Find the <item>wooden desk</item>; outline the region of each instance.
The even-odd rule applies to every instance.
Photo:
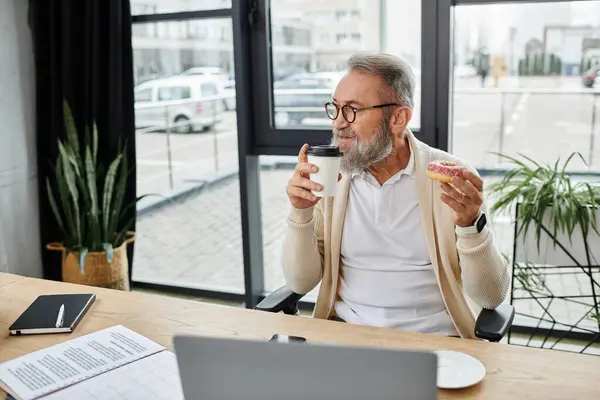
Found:
[[[309,318],[272,314],[239,308],[220,306],[154,295],[123,292],[20,277],[0,273],[0,362],[82,335],[115,325],[121,324],[169,348],[174,334],[191,334],[267,340],[275,333],[305,336],[309,341],[347,345],[434,350],[447,349],[465,352],[479,359],[487,368],[487,375],[483,382],[465,390],[443,390],[439,392],[441,399],[521,399],[525,398],[546,399],[600,399],[600,357],[555,351],[525,348],[479,341],[410,333],[378,328],[371,328]],[[65,334],[10,337],[7,328],[39,294],[84,293],[97,293],[97,299],[73,334]]]

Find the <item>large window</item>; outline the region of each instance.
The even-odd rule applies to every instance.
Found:
[[[552,163],[560,157],[563,161],[573,152],[581,152],[589,166],[578,159],[570,163],[570,170],[600,172],[600,146],[598,136],[600,121],[600,95],[593,90],[599,87],[597,76],[600,63],[600,1],[578,1],[525,4],[493,4],[456,6],[454,14],[454,54],[451,132],[451,151],[481,168],[501,168],[506,161],[490,153],[502,153],[513,157],[520,153],[539,161]]]
[[[421,0],[383,0],[379,1],[347,0],[324,1],[318,0],[304,0],[300,8],[297,1],[287,0],[271,1],[271,23],[274,124],[276,128],[322,129],[331,127],[331,122],[325,115],[323,106],[325,102],[330,101],[335,87],[345,72],[348,58],[357,51],[383,51],[397,55],[409,62],[414,70],[417,82],[415,97],[416,108],[410,127],[417,130],[420,126],[421,38]]]
[[[448,117],[448,140],[449,150],[467,161],[483,174],[486,188],[502,177],[497,174],[515,165],[504,156],[519,158],[529,164],[562,165],[573,153],[579,153],[584,160],[576,155],[565,170],[573,181],[596,181],[600,170],[600,96],[598,74],[600,67],[600,0],[572,1],[522,2],[500,1],[496,4],[477,4],[469,0],[458,0],[456,7],[448,6],[453,12],[446,14],[451,41],[440,41],[437,56],[444,61],[447,54],[450,68],[450,89],[441,82],[438,86],[438,93],[449,93],[448,108],[441,102],[438,117]],[[595,332],[599,326],[585,315],[590,312],[586,305],[589,288],[576,269],[561,269],[564,262],[571,265],[572,259],[557,257],[560,252],[542,251],[540,259],[535,259],[535,244],[528,246],[521,236],[515,237],[515,208],[503,215],[492,215],[496,244],[512,263],[513,285],[507,302],[512,301],[518,312],[512,327],[533,332],[528,340],[512,339],[510,343],[528,343],[540,327],[551,329],[549,335],[562,335],[583,327]],[[531,274],[526,279],[542,283],[551,295],[545,297],[522,281],[523,274]],[[538,264],[557,267],[537,276]],[[578,244],[575,239],[570,243],[564,242],[572,254],[576,254]],[[493,204],[497,199],[488,195],[488,203]],[[570,189],[557,187],[556,194]],[[560,220],[560,214],[553,214],[553,219]],[[541,319],[554,321],[545,325]],[[566,323],[580,326],[576,328],[568,327]],[[529,251],[529,257],[521,256]]]
[[[136,252],[133,279],[139,283],[239,293],[244,292],[244,279],[241,226],[235,91],[230,82],[234,71],[231,19],[187,20],[181,21],[135,23],[133,33],[136,126],[137,130],[137,196],[148,195],[139,204]],[[201,2],[171,2],[162,11],[197,7]]]

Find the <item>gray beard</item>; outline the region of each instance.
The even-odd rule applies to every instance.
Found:
[[[376,130],[376,134],[374,138],[369,141],[360,142],[356,142],[357,137],[350,129],[342,130],[334,130],[331,144],[337,147],[337,137],[355,137],[355,145],[348,151],[344,152],[341,162],[341,170],[345,173],[351,173],[360,172],[383,160],[389,156],[393,149],[393,142],[391,134],[388,131],[388,118],[382,118],[380,125]]]

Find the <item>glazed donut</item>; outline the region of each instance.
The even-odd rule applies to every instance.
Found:
[[[456,162],[441,160],[434,160],[429,163],[427,167],[426,174],[432,179],[437,180],[443,182],[450,183],[453,176],[461,176],[466,167]]]

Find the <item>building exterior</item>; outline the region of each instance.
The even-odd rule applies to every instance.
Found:
[[[295,72],[306,72],[312,70],[312,65],[314,58],[313,25],[302,20],[273,17],[271,23],[271,27],[272,61],[275,78]]]
[[[271,2],[271,11],[272,21],[282,20],[295,20],[306,24],[310,24],[312,33],[312,46],[313,54],[309,71],[338,71],[343,70],[350,55],[359,50],[368,50],[377,51],[381,50],[381,12],[380,0],[278,0]],[[273,51],[275,57],[276,50]]]
[[[562,60],[562,75],[579,75],[581,60],[594,54],[600,35],[600,1],[584,2],[537,3],[525,4],[494,4],[459,6],[455,12],[454,31],[454,57],[461,62],[469,59],[469,54],[484,46],[491,55],[501,56],[507,61],[508,73],[517,74],[519,61],[529,54],[554,54]]]
[[[232,28],[230,19],[215,19],[213,20],[181,21],[150,23],[137,23],[133,25],[132,42],[134,53],[134,73],[136,84],[152,79],[175,75],[194,67],[218,67],[233,78],[234,69]],[[276,70],[292,69],[304,71],[310,69],[314,53],[312,25],[302,20],[274,17],[271,26],[273,53],[273,65]],[[188,11],[202,9],[215,9],[230,5],[231,0],[132,0],[132,15],[139,15],[166,12]]]
[[[133,27],[132,43],[134,51],[134,61],[135,75],[137,83],[147,80],[179,74],[189,68],[207,66],[220,67],[226,72],[233,71],[233,52],[231,22],[226,20],[200,20],[198,21],[168,22],[136,24]]]

